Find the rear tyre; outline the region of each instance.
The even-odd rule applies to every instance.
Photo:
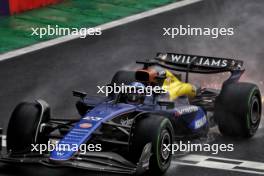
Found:
[[[155,115],[148,115],[143,117],[136,122],[130,142],[130,154],[132,161],[136,163],[139,159],[142,153],[143,149],[147,143],[152,143],[152,155],[150,159],[149,168],[150,173],[157,175],[161,175],[167,170],[170,165],[172,156],[171,151],[165,150],[164,144],[168,145],[173,143],[174,136],[174,132],[173,127],[169,119],[161,116]]]
[[[28,102],[23,102],[19,104],[18,104],[14,110],[9,121],[7,132],[7,149],[13,154],[18,154],[27,153],[31,151],[31,144],[42,143],[47,142],[47,138],[42,134],[39,133],[39,127],[41,123],[46,122],[49,120],[49,111],[48,113],[44,113],[42,117],[41,116],[41,105],[35,102],[34,103]]]
[[[237,137],[241,137],[248,138],[253,136],[256,132],[259,126],[261,118],[261,96],[259,88],[255,84],[247,83],[232,83],[234,84],[225,85],[222,90],[216,101],[215,113],[215,117],[217,120],[220,132],[225,136]]]

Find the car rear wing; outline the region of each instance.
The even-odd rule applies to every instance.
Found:
[[[157,53],[156,57],[154,59],[141,62],[136,62],[143,64],[147,67],[153,65],[158,65],[160,66],[171,70],[188,72],[199,73],[203,73],[207,74],[212,73],[231,72],[234,71],[243,70],[243,61],[239,60],[224,58],[211,57],[205,56],[191,55],[172,53]]]

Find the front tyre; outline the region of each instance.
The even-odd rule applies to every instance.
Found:
[[[20,154],[27,153],[31,151],[31,144],[42,143],[46,143],[47,139],[44,135],[39,132],[41,123],[43,123],[49,121],[50,115],[48,105],[45,109],[40,103],[36,102],[23,102],[19,104],[18,104],[14,110],[9,121],[7,132],[7,150],[11,152],[11,154]]]
[[[149,168],[150,173],[161,175],[167,170],[170,165],[172,156],[171,152],[165,149],[165,145],[173,144],[174,135],[174,131],[171,123],[169,119],[161,116],[155,115],[147,115],[137,120],[137,121],[134,125],[133,135],[130,142],[130,154],[132,158],[132,161],[137,162],[143,150],[144,146],[148,143],[152,143],[152,155],[150,159]]]

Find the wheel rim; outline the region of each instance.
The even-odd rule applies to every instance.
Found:
[[[167,146],[169,144],[171,144],[171,137],[169,132],[167,131],[169,130],[165,130],[162,132],[161,141],[161,152],[160,156],[161,158],[162,164],[166,164],[166,163],[170,157],[171,153],[170,155],[170,151],[166,150],[165,144]]]
[[[254,124],[258,123],[258,122],[260,119],[260,110],[259,101],[257,97],[254,97],[253,102],[252,100],[251,111],[251,120],[252,124]]]

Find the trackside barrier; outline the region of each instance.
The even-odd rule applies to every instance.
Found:
[[[18,13],[20,13],[27,10],[30,10],[43,7],[49,5],[58,3],[62,1],[63,0],[0,0],[0,15],[8,15],[8,14],[12,15]]]

